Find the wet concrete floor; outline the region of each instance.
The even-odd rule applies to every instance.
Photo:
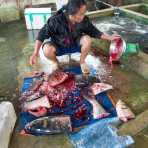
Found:
[[[12,102],[15,106],[15,107],[18,112],[18,106],[17,102],[19,91],[19,87],[20,81],[23,77],[25,72],[29,72],[33,69],[29,66],[28,59],[29,61],[29,56],[33,50],[33,37],[35,34],[30,34],[26,31],[25,26],[23,21],[18,21],[20,22],[15,22],[7,24],[0,24],[0,82],[0,101],[8,100]],[[109,75],[104,81],[108,83],[113,85],[114,89],[110,94],[115,98],[124,100],[132,109],[137,115],[143,111],[148,108],[148,80],[143,79],[143,78],[125,67],[124,65],[116,65],[113,69]],[[38,148],[42,147],[47,148],[68,148],[72,147],[68,140],[66,135],[60,135],[44,137],[25,136],[21,136],[16,133],[14,133],[10,144],[10,148],[26,148],[24,147],[33,148]],[[137,147],[145,148],[148,144],[148,132],[147,128],[141,132],[135,137],[136,145],[133,146],[139,148]],[[104,58],[104,62],[108,63],[107,62],[106,58]]]

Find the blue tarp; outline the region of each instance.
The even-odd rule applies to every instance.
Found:
[[[85,106],[87,107],[87,119],[81,119],[71,118],[72,122],[72,126],[74,127],[78,127],[95,122],[102,119],[96,119],[98,120],[93,119],[91,112],[92,112],[92,107],[90,103],[86,100],[84,98],[84,100],[80,102],[86,105]],[[104,92],[97,95],[96,96],[96,100],[103,106],[106,111],[110,113],[111,114],[107,117],[115,117],[117,116],[116,111],[109,98],[109,97],[106,92]],[[19,129],[23,129],[26,124],[27,123],[33,120],[37,119],[37,118],[29,113],[23,112],[21,113],[20,114],[20,121],[19,123],[21,128]],[[68,115],[72,116],[73,114],[73,109],[74,107],[72,103],[71,105],[69,105],[63,109],[56,107],[52,110],[54,114],[57,114],[62,112],[62,114]],[[29,77],[25,78],[24,77],[24,82],[21,91],[22,94],[25,91],[27,91],[33,82],[34,80],[32,79],[36,79],[38,78]],[[66,69],[64,70],[70,72],[77,75],[82,74],[81,69],[79,66],[74,66]],[[80,95],[78,91],[75,95]],[[50,117],[50,114],[49,115]]]

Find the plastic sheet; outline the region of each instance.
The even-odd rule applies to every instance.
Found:
[[[133,137],[127,136],[118,136],[117,133],[117,128],[114,127],[120,124],[120,122],[118,118],[107,118],[102,120],[101,120],[86,127],[79,132],[69,135],[70,139],[72,143],[75,148],[123,148],[128,146],[134,142],[132,138]],[[111,126],[112,125],[114,126]]]

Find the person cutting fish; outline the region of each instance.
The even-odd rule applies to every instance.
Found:
[[[38,55],[40,58],[44,63],[49,63],[49,66],[53,66],[54,70],[58,69],[59,63],[57,56],[65,55],[66,54],[70,53],[81,52],[80,62],[80,66],[82,71],[84,74],[89,73],[89,68],[85,61],[85,59],[88,54],[90,50],[92,41],[91,42],[91,37],[111,41],[120,37],[117,34],[109,35],[100,31],[93,25],[89,19],[85,14],[87,10],[87,5],[85,1],[86,0],[69,0],[67,4],[68,5],[63,6],[56,14],[49,18],[47,22],[39,32],[37,38],[35,42],[35,46],[34,51],[31,57],[30,58],[30,64],[33,65],[37,62]]]

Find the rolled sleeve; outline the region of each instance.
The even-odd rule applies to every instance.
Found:
[[[53,33],[54,35],[55,29],[55,28],[53,24],[54,24],[54,20],[55,19],[49,18],[47,22],[41,29],[38,34],[37,38],[36,39],[42,42],[44,42],[45,39],[49,39],[52,35]]]
[[[43,25],[45,26],[40,30],[36,39],[42,42],[46,39],[47,39],[51,36],[48,34],[48,30],[46,29],[47,27],[47,25]]]

